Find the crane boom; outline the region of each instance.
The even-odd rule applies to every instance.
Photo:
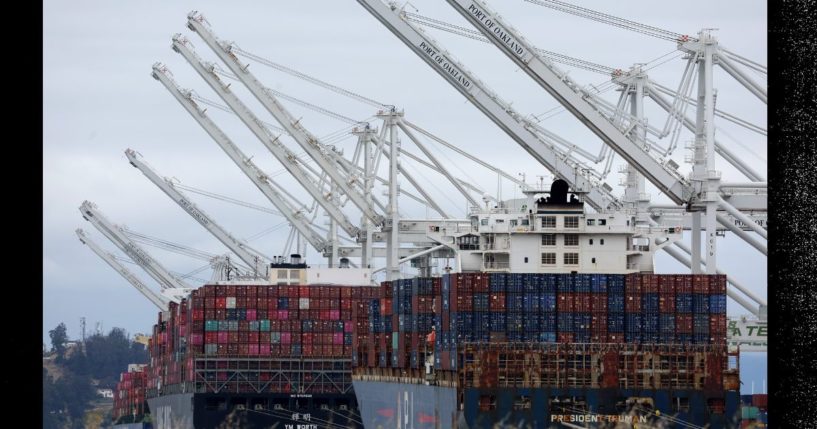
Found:
[[[324,191],[314,182],[298,161],[296,156],[279,141],[277,137],[272,138],[261,122],[241,100],[219,78],[213,71],[213,66],[204,64],[198,55],[189,48],[187,41],[178,34],[173,37],[173,49],[182,55],[195,70],[231,109],[286,169],[307,191],[338,224],[347,233],[354,238],[359,232],[359,228],[350,221],[340,208],[338,202],[331,199],[332,194]]]
[[[158,63],[153,66],[152,76],[163,84],[174,97],[205,130],[222,149],[256,186],[318,252],[324,252],[328,246],[327,241],[313,230],[300,211],[293,209],[280,193],[272,186],[270,177],[252,162],[226,135],[222,130],[215,125],[198,105],[191,99],[190,92],[181,90],[178,86],[168,75],[165,67]]]
[[[148,287],[131,272],[116,260],[113,255],[105,251],[94,242],[90,238],[82,229],[76,229],[76,233],[80,241],[85,244],[95,253],[123,277],[144,296],[161,310],[166,310],[168,302],[167,299],[157,294]]]
[[[534,47],[492,10],[482,0],[445,0],[453,7],[518,65],[545,90],[624,159],[677,204],[683,204],[689,202],[695,194],[693,187],[677,172],[654,157],[642,146],[631,140],[626,133],[607,118],[588,100],[581,87],[570,79],[565,73],[561,72]]]
[[[190,286],[175,277],[146,251],[127,236],[121,227],[112,223],[97,209],[96,205],[87,200],[82,203],[79,209],[83,217],[88,221],[120,249],[129,256],[152,277],[158,282],[163,289],[178,288],[190,288]]]
[[[573,190],[587,192],[585,198],[589,204],[598,210],[603,210],[620,207],[620,203],[605,186],[597,183],[585,172],[583,167],[571,157],[558,151],[551,145],[544,143],[525,119],[461,64],[457,61],[434,40],[424,32],[408,22],[396,5],[388,5],[379,0],[357,0],[360,4],[376,17],[391,31],[454,87],[538,161],[552,172],[556,176],[566,181]]]
[[[244,242],[234,237],[218,224],[206,213],[195,205],[188,197],[175,187],[169,179],[163,178],[141,159],[137,153],[131,149],[127,149],[125,153],[131,165],[138,169],[153,183],[209,232],[220,241],[243,261],[253,270],[256,277],[265,276],[268,261],[263,257],[249,250]]]
[[[209,28],[203,24],[203,17],[196,12],[191,12],[188,16],[188,27],[199,35],[204,41],[274,117],[280,124],[327,174],[339,188],[363,213],[368,218],[377,225],[382,224],[384,218],[373,209],[365,197],[358,190],[356,186],[363,186],[359,183],[360,178],[350,172],[350,176],[344,176],[336,166],[334,161],[330,155],[326,153],[327,149],[287,111],[248,69],[249,64],[245,65],[230,51],[230,44],[220,42]]]

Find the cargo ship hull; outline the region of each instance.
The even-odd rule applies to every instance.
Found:
[[[366,428],[410,427],[415,428],[457,427],[471,429],[500,427],[519,428],[547,428],[564,427],[561,422],[596,428],[613,428],[620,424],[645,424],[649,427],[681,428],[691,424],[715,429],[740,427],[739,398],[737,392],[714,392],[710,395],[697,390],[664,390],[564,388],[471,388],[463,390],[459,410],[457,406],[458,388],[386,381],[356,381],[354,385],[360,403],[363,422]],[[726,403],[724,408],[713,412],[710,403]],[[637,398],[643,405],[627,404],[627,398]]]
[[[192,393],[178,393],[148,398],[154,429],[212,429],[228,427],[237,427],[251,429],[271,428],[288,429],[361,428],[355,394],[341,395],[240,394]]]

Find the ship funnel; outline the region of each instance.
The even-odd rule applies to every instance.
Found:
[[[301,263],[301,255],[299,254],[291,254],[290,257],[290,263],[294,264],[298,264]]]
[[[339,267],[340,268],[349,268],[350,266],[350,262],[348,258],[344,257],[342,258],[340,258]]]

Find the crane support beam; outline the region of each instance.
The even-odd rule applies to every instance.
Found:
[[[767,92],[765,88],[756,82],[747,75],[740,71],[732,61],[725,55],[718,55],[717,58],[716,63],[739,82],[753,94],[763,102],[767,104]]]
[[[470,203],[474,207],[480,207],[480,205],[464,188],[455,177],[453,177],[445,166],[436,159],[433,155],[419,140],[402,121],[398,121],[397,124],[404,133],[406,134],[434,165],[438,171],[450,181],[454,186]]]
[[[690,201],[693,195],[692,188],[680,174],[664,165],[650,154],[641,146],[629,138],[626,133],[602,115],[596,107],[588,101],[580,86],[575,83],[564,73],[560,72],[534,47],[493,11],[481,0],[446,0],[453,7],[508,56],[570,112],[658,188],[677,204],[682,204]]]
[[[322,253],[328,248],[328,244],[324,238],[313,230],[301,211],[293,209],[285,199],[274,187],[271,178],[251,161],[204,112],[192,99],[189,91],[183,91],[170,77],[166,68],[158,63],[153,66],[152,76],[162,83],[174,97],[202,127],[210,136],[267,198],[317,251]]]
[[[263,257],[254,253],[248,249],[246,244],[229,233],[206,213],[195,205],[188,197],[175,187],[169,179],[162,177],[143,161],[139,155],[131,149],[127,149],[125,153],[131,165],[138,169],[153,183],[194,219],[235,254],[254,271],[255,277],[266,277],[266,267],[269,263]]]
[[[727,217],[716,213],[716,219],[718,223],[734,233],[753,247],[765,255],[768,255],[768,250],[766,246],[747,232],[738,227]],[[750,225],[758,225],[753,222],[750,222]]]
[[[229,88],[214,72],[212,65],[204,64],[200,57],[190,49],[187,42],[180,34],[173,36],[173,49],[182,55],[193,68],[234,112],[241,120],[286,169],[328,213],[346,233],[353,237],[358,236],[359,228],[352,223],[340,208],[338,202],[331,199],[333,193],[324,191],[316,184],[298,161],[295,154],[290,151],[279,141],[278,137],[273,138],[258,118],[252,112]]]
[[[76,229],[76,233],[80,241],[85,244],[111,267],[123,277],[133,286],[146,298],[155,305],[162,311],[167,310],[168,306],[168,300],[162,296],[157,294],[147,286],[130,271],[116,260],[113,255],[105,251],[94,242],[90,238],[82,229]]]
[[[739,220],[743,222],[751,229],[757,233],[765,239],[769,239],[768,238],[767,230],[761,226],[755,223],[746,215],[719,196],[717,200],[719,206],[725,210],[730,214]]]
[[[248,71],[249,64],[242,64],[238,57],[230,51],[231,45],[218,40],[210,29],[203,24],[202,15],[192,11],[188,16],[188,27],[199,35],[205,42],[281,125],[325,172],[330,176],[332,180],[338,187],[363,213],[368,218],[376,224],[381,224],[384,218],[373,209],[367,202],[365,198],[355,187],[358,177],[354,175],[348,176],[342,175],[331,156],[326,153],[327,149],[320,143],[318,139],[306,130],[261,83],[253,74]]]
[[[715,144],[715,151],[728,162],[732,165],[748,178],[753,181],[766,181],[764,176],[745,163],[741,161],[739,157],[718,141],[716,139]],[[657,92],[648,85],[647,95],[657,104],[668,113],[672,114],[672,103]],[[696,129],[694,121],[684,114],[680,119],[682,122],[683,126],[694,133]]]
[[[396,5],[384,3],[380,0],[357,0],[366,9],[473,104],[494,122],[535,159],[547,168],[557,177],[566,181],[573,190],[587,192],[586,201],[597,210],[604,210],[620,207],[620,202],[600,185],[587,175],[585,168],[574,160],[560,153],[541,139],[520,114],[511,108],[509,103],[502,100],[488,87],[456,60],[435,41],[421,30],[410,23]]]
[[[448,245],[442,244],[421,251],[410,255],[403,258],[399,259],[398,264],[402,264],[411,260],[434,252],[449,247]],[[382,267],[372,271],[372,274],[382,271],[386,271],[387,267]]]
[[[126,235],[123,228],[110,222],[97,208],[96,205],[88,201],[84,201],[79,208],[82,216],[111,241],[115,245],[126,254],[160,284],[163,289],[178,288],[189,288],[190,286],[174,276],[145,250]]]

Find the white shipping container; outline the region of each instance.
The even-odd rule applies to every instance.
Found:
[[[226,300],[226,308],[229,309],[235,309],[236,307],[236,298],[234,297],[227,297]]]
[[[309,298],[300,298],[299,301],[299,309],[309,309]]]

